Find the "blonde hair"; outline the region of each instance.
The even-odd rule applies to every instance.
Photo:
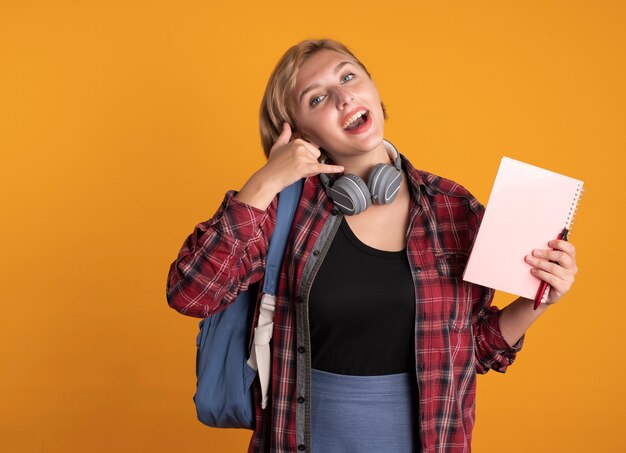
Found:
[[[289,48],[281,58],[274,69],[270,77],[261,103],[260,114],[260,129],[261,141],[264,152],[267,157],[283,128],[283,123],[286,122],[291,126],[293,131],[298,131],[292,108],[296,80],[299,69],[307,60],[321,50],[331,50],[347,56],[363,69],[371,79],[371,76],[361,61],[343,44],[337,41],[329,39],[321,39],[319,40],[305,40]],[[387,116],[383,103],[381,103],[385,120]]]

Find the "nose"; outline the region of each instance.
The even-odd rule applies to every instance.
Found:
[[[341,110],[351,103],[354,99],[352,93],[343,87],[336,87],[335,95],[336,99],[337,109]]]

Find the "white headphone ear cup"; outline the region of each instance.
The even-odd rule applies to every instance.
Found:
[[[390,204],[395,198],[399,190],[402,179],[402,173],[394,165],[382,164],[377,164],[371,172],[368,181],[368,188],[372,196],[372,202],[375,204]]]
[[[364,181],[356,175],[346,174],[341,177],[334,182],[331,189],[331,197],[336,207],[345,215],[355,215],[360,213],[367,209],[371,203],[370,198],[371,198],[369,190]]]

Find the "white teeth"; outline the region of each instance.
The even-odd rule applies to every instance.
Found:
[[[359,118],[367,113],[367,110],[363,109],[364,110],[361,110],[356,113],[345,122],[342,129],[346,129],[348,127],[355,121]]]

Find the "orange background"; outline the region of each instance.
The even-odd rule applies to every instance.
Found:
[[[502,154],[585,180],[587,190],[572,238],[578,249],[580,273],[573,291],[532,328],[517,362],[505,376],[495,373],[480,377],[474,445],[475,452],[623,452],[624,394],[623,326],[626,313],[624,298],[624,169],[626,145],[626,4],[621,1],[433,2],[369,1],[261,2],[140,1],[4,1],[0,5],[0,146],[2,315],[0,319],[0,450],[10,452],[236,452],[245,450],[250,432],[208,429],[196,421],[193,404],[196,319],[182,317],[167,307],[164,290],[168,267],[193,225],[210,217],[227,188],[238,188],[264,161],[258,138],[258,106],[271,68],[287,47],[304,38],[328,36],[347,42],[369,67],[389,112],[386,135],[416,166],[460,182],[485,203]],[[513,297],[498,293],[497,304],[504,305]]]

